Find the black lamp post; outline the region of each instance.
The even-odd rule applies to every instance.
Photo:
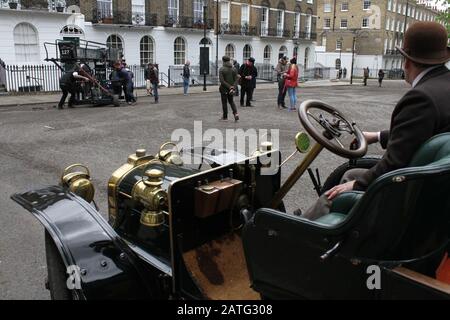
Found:
[[[354,33],[353,37],[352,48],[352,58],[351,69],[351,73],[350,84],[354,83],[353,82],[353,77],[354,61],[354,54],[355,48],[356,36]]]
[[[207,19],[207,9],[206,2],[204,2],[203,9],[203,21],[204,31],[203,44],[205,49],[204,49],[206,52],[206,37]],[[204,71],[203,91],[205,91],[207,90],[206,85],[206,70]]]
[[[404,24],[402,32],[403,32],[402,38],[404,41],[404,37],[406,30],[407,21],[409,8],[409,1],[407,0],[406,3],[406,10],[405,15]],[[403,68],[403,59],[401,59],[401,68]]]
[[[220,30],[219,15],[219,1],[216,1],[216,77],[218,77],[218,53],[219,35]]]
[[[338,76],[339,74],[338,78],[341,79],[341,75],[342,63],[341,57],[343,42],[343,37],[340,37],[339,39],[340,43],[339,52],[339,63]]]

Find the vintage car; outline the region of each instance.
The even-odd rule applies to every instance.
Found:
[[[172,143],[165,143],[156,155],[147,155],[144,149],[130,155],[126,163],[114,172],[108,183],[108,222],[101,216],[94,201],[94,189],[88,168],[77,164],[64,169],[59,185],[12,195],[12,199],[32,213],[44,225],[48,272],[47,284],[53,299],[340,299],[354,298],[359,299],[449,298],[448,270],[450,199],[450,134],[441,134],[427,141],[415,155],[409,167],[385,174],[372,183],[367,192],[345,192],[334,200],[330,214],[313,221],[285,212],[283,198],[324,147],[337,154],[352,160],[336,169],[323,186],[314,178],[318,194],[338,183],[343,173],[350,168],[373,166],[379,159],[366,157],[367,143],[358,126],[334,108],[317,100],[304,101],[299,110],[300,122],[317,143],[311,146],[307,133],[298,133],[295,141],[298,151],[306,153],[296,168],[282,185],[280,179],[281,165],[277,165],[272,174],[261,174],[273,161],[281,161],[280,151],[272,150],[270,141],[263,142],[263,147],[248,158],[228,150],[189,151],[203,158],[205,165],[193,168],[183,164],[181,153],[190,150],[167,149]],[[357,139],[352,148],[347,148],[343,140],[345,136],[351,140]]]

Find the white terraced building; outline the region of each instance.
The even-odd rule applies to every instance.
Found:
[[[216,10],[217,0],[192,0],[188,1],[170,0],[106,0],[64,1],[46,0],[34,1],[19,0],[14,9],[8,0],[0,0],[0,32],[2,36],[2,46],[0,46],[0,58],[8,65],[32,65],[43,64],[46,54],[43,44],[67,37],[73,37],[107,44],[121,49],[129,65],[143,65],[151,62],[159,64],[160,71],[166,74],[171,66],[180,66],[188,59],[194,67],[199,65],[200,46],[203,46],[204,28],[206,24],[206,46],[210,48],[209,59],[214,73],[216,58],[221,62],[221,57],[226,54],[232,56],[240,63],[252,55],[258,63],[273,68],[277,63],[280,55],[296,56],[301,67],[312,68],[315,63],[315,44],[316,0],[294,0],[220,1]],[[202,14],[206,7],[206,21]],[[193,68],[194,73],[199,71]]]

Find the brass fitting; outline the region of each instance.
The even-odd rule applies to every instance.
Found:
[[[88,202],[92,202],[95,194],[95,189],[90,179],[90,174],[89,169],[85,166],[81,164],[74,164],[65,168],[61,176],[61,184],[75,194],[79,196]],[[80,168],[85,169],[82,171],[73,171],[74,168]]]
[[[183,165],[183,161],[180,155],[180,153],[178,149],[176,144],[170,141],[165,143],[160,146],[159,151],[156,157],[160,160],[164,162],[173,164],[178,166],[182,166]],[[173,146],[174,150],[172,150],[164,149],[168,146]]]
[[[137,182],[132,189],[132,197],[135,201],[139,201],[144,207],[141,213],[141,217],[140,221],[143,225],[151,227],[158,226],[164,223],[165,219],[165,214],[162,209],[167,203],[167,195],[166,191],[162,189],[164,175],[163,171],[156,169],[150,169],[145,171],[143,179]]]

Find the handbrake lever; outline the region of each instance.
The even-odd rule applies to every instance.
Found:
[[[332,257],[336,255],[336,254],[339,250],[342,244],[342,241],[339,241],[330,249],[320,256],[321,261],[323,262]]]

